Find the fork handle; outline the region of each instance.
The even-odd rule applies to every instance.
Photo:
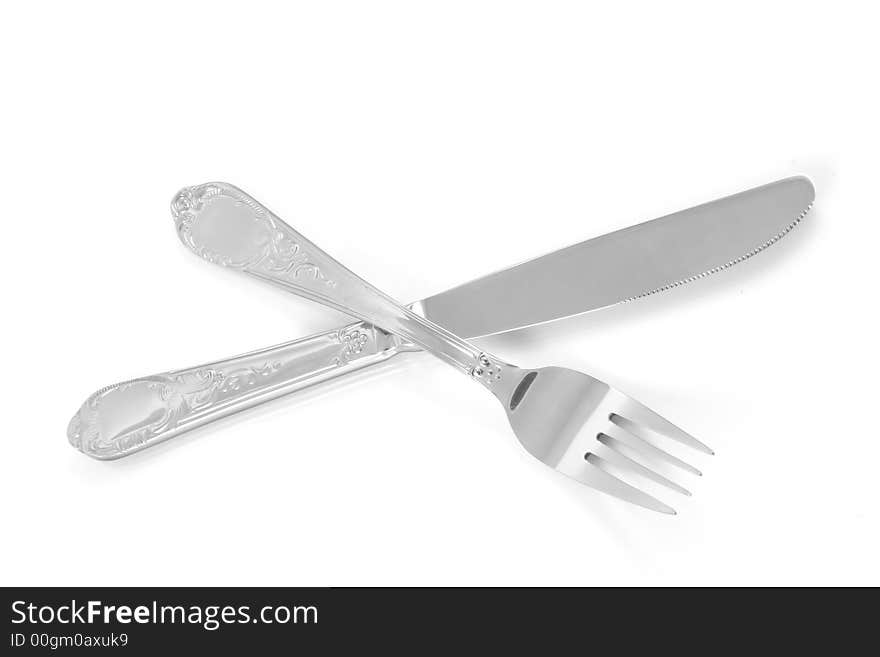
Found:
[[[68,438],[75,447],[92,457],[105,460],[123,457],[231,414],[324,381],[376,364],[413,347],[401,343],[400,339],[366,323],[355,323],[345,327],[239,356],[194,367],[156,374],[102,388],[89,397],[69,423]]]
[[[421,317],[375,288],[339,263],[243,191],[227,183],[215,182],[182,189],[172,200],[172,211],[180,239],[189,249],[207,261],[240,271],[369,322],[422,347],[463,372],[476,378],[488,387],[501,375],[502,363],[437,325]]]

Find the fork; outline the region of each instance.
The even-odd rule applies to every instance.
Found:
[[[179,239],[192,251],[209,262],[237,270],[366,321],[413,342],[483,385],[499,400],[521,445],[538,460],[583,484],[636,505],[662,513],[675,514],[675,509],[617,475],[634,475],[688,496],[690,492],[645,463],[665,463],[699,476],[699,470],[649,441],[645,434],[657,433],[704,453],[714,454],[707,446],[634,399],[592,376],[562,367],[521,368],[485,352],[395,301],[340,264],[247,194],[229,183],[214,182],[181,189],[171,203]]]

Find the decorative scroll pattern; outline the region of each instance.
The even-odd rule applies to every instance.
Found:
[[[363,326],[359,325],[354,327],[347,327],[339,331],[338,338],[342,348],[336,360],[337,365],[341,365],[345,363],[350,362],[362,354],[372,340],[370,333],[374,333],[375,329],[371,329],[369,333]]]
[[[399,350],[400,339],[365,323],[356,323],[340,329],[280,345],[272,349],[203,366],[128,381],[103,388],[88,398],[70,422],[67,436],[73,446],[91,456],[103,459],[118,458],[186,430],[193,420],[207,421],[227,415],[230,407],[244,403],[248,406],[260,403],[281,388],[299,389],[336,371],[340,373],[385,358]]]
[[[68,440],[76,448],[92,456],[99,458],[112,458],[130,451],[134,451],[150,441],[152,437],[168,429],[174,420],[177,408],[171,401],[170,380],[159,376],[125,382],[106,387],[93,394],[73,417],[68,426]],[[147,423],[116,438],[103,437],[101,430],[101,415],[109,398],[111,404],[133,388],[137,388],[152,395],[162,409],[157,413],[147,413],[145,419]]]
[[[312,256],[301,246],[299,237],[265,208],[242,191],[226,183],[208,183],[199,186],[184,188],[174,197],[171,208],[181,240],[194,252],[207,261],[227,267],[266,274],[302,283],[304,279],[318,281],[332,288],[337,284],[328,278]],[[258,236],[246,245],[249,249],[245,254],[235,258],[219,252],[196,238],[194,229],[201,213],[208,207],[220,200],[232,200],[237,206],[248,208],[259,230]]]
[[[177,374],[164,374],[125,382],[103,388],[89,398],[70,422],[68,429],[68,440],[77,448],[98,458],[110,458],[137,450],[160,435],[174,429],[183,420],[209,408],[223,397],[254,388],[281,368],[281,362],[269,360],[263,365],[237,368],[226,372],[212,368],[190,370]],[[118,415],[127,414],[131,422],[122,422],[123,430],[113,437],[102,434],[103,413]]]

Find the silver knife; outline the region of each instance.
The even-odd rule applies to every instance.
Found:
[[[813,205],[814,189],[807,177],[792,177],[579,243],[489,275],[411,304],[414,310],[465,339],[505,332],[580,314],[653,294],[701,278],[739,263],[770,246],[795,227]],[[74,447],[97,459],[113,459],[125,456],[241,410],[388,359],[397,354],[418,349],[376,327],[359,322],[338,329],[220,361],[123,382],[100,389],[88,398],[68,425],[68,439]]]

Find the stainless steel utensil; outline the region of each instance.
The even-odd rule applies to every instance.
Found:
[[[774,243],[800,221],[813,202],[814,189],[808,179],[795,176],[579,243],[476,280],[412,304],[411,309],[467,339],[507,331],[575,315],[666,290],[732,266]],[[107,386],[93,393],[74,416],[68,427],[69,442],[91,457],[115,460],[236,412],[324,381],[373,365],[418,347],[367,323],[359,322],[334,330],[211,363],[148,376]]]
[[[491,355],[393,300],[333,259],[243,191],[227,183],[210,183],[181,190],[173,204],[179,237],[190,250],[210,262],[235,269],[361,319],[418,345],[485,386],[502,404],[518,440],[529,453],[546,464],[580,482],[634,504],[662,513],[675,513],[671,507],[613,475],[607,467],[612,465],[682,492],[681,488],[632,456],[658,457],[667,454],[639,436],[645,427],[711,455],[711,449],[643,405],[605,383],[583,373],[559,367],[524,369]],[[633,432],[623,431],[619,420],[636,427]]]

